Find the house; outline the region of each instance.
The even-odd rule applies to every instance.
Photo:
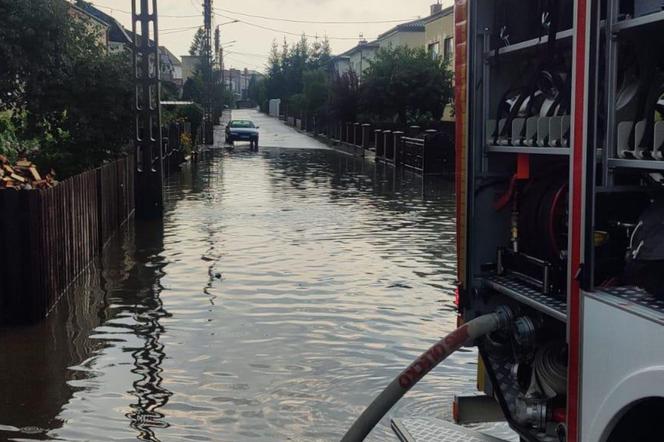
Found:
[[[454,11],[453,7],[444,8],[438,3],[431,6],[431,15],[424,20],[425,32],[425,47],[428,53],[431,54],[432,58],[446,60],[452,65],[454,54]]]
[[[362,76],[374,58],[380,46],[377,42],[369,42],[362,39],[358,45],[332,59],[333,72],[340,76],[350,71],[352,71],[356,73],[360,82],[362,78]]]
[[[264,74],[254,70],[250,70],[246,68],[242,70],[232,68],[223,71],[223,81],[227,88],[233,93],[237,100],[246,100],[248,97],[248,91],[250,82],[253,77],[259,79],[264,77]]]
[[[81,3],[80,9],[91,16],[104,23],[108,26],[108,38],[107,45],[109,53],[115,53],[127,50],[131,50],[132,40],[131,33],[124,28],[116,19],[98,9],[89,3]]]
[[[178,88],[182,87],[184,82],[183,73],[183,64],[177,57],[164,46],[160,46],[160,77],[162,81],[175,84]]]
[[[73,18],[84,24],[90,32],[94,35],[96,40],[100,47],[106,49],[108,48],[109,34],[109,30],[110,26],[105,22],[73,3],[67,2],[69,15]]]
[[[401,47],[420,48],[424,46],[425,38],[425,23],[424,19],[419,19],[409,22],[400,24],[382,34],[377,38],[376,42],[381,49]]]
[[[181,57],[181,62],[182,74],[183,82],[185,82],[194,76],[194,75],[199,68],[201,64],[201,56],[196,56],[186,55]]]

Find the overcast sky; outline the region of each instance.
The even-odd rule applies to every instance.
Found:
[[[238,41],[226,49],[226,67],[255,69],[263,71],[273,39],[283,42],[284,35],[289,42],[296,41],[303,32],[313,37],[328,35],[334,53],[340,53],[357,44],[360,33],[371,40],[398,23],[351,24],[346,22],[374,22],[385,20],[409,20],[429,15],[429,6],[437,0],[246,0],[242,1],[214,0],[215,24],[222,24],[237,18],[243,22],[221,26],[222,42]],[[196,27],[202,25],[202,0],[159,0],[160,43],[166,46],[176,55],[186,55]],[[130,16],[122,11],[131,11],[131,0],[91,0],[101,10],[112,15],[127,27],[131,27]],[[283,19],[306,21],[340,21],[344,24],[320,24],[288,22]],[[443,0],[444,5],[451,4],[451,0]],[[250,17],[260,16],[269,18]]]

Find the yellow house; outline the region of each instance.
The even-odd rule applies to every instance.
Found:
[[[441,4],[432,5],[432,14],[424,20],[425,34],[425,48],[434,58],[447,60],[451,66],[453,64],[454,50],[454,13],[453,6],[443,9]]]
[[[453,69],[454,61],[454,11],[453,7],[444,8],[438,3],[431,6],[431,15],[424,20],[425,33],[425,38],[424,46],[427,51],[433,58],[446,61],[449,69]],[[444,121],[453,121],[452,107],[448,106],[445,111],[443,118]]]

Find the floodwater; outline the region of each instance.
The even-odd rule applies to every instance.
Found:
[[[34,327],[0,330],[0,440],[129,441],[337,441],[359,413],[390,380],[432,343],[455,327],[454,294],[455,269],[454,198],[449,182],[423,183],[420,178],[324,149],[265,148],[256,154],[241,146],[233,152],[217,149],[167,182],[166,211],[163,222],[133,222],[112,240],[102,258],[73,286],[46,322]],[[395,416],[421,415],[449,418],[452,395],[473,390],[477,355],[467,349],[455,355],[424,380],[392,411]],[[394,440],[387,420],[372,434],[372,440]]]

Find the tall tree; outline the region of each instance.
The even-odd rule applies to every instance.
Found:
[[[90,24],[70,14],[71,4],[61,0],[26,0],[16,1],[0,0],[0,14],[4,19],[0,31],[0,59],[4,60],[0,73],[0,106],[11,112],[21,140],[39,140],[39,149],[35,159],[44,165],[59,168],[61,174],[70,174],[96,165],[121,151],[132,135],[133,119],[131,111],[133,90],[130,60],[126,54],[108,55],[98,41]]]
[[[202,56],[204,52],[205,32],[204,28],[200,27],[197,31],[190,46],[189,53],[192,56]]]
[[[452,75],[445,61],[434,60],[422,49],[413,49],[405,47],[398,47],[387,49],[380,49],[363,77],[361,105],[363,110],[379,119],[397,120],[401,125],[408,125],[412,119],[426,115],[438,121],[442,116],[445,108],[452,98]]]
[[[358,113],[359,99],[359,82],[357,74],[353,70],[339,76],[338,75],[331,81],[329,91],[329,105],[331,116],[339,121],[346,122],[355,121]]]

